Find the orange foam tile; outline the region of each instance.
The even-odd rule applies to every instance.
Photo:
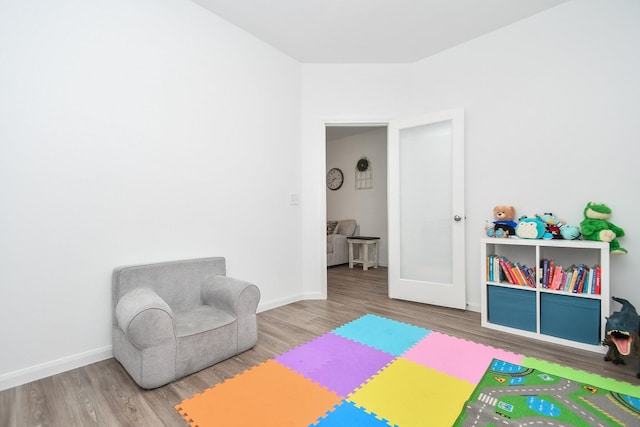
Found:
[[[222,426],[227,427],[268,426],[306,426],[313,423],[341,401],[339,396],[273,360],[270,360],[245,372],[176,405],[176,409],[191,426],[206,427]]]

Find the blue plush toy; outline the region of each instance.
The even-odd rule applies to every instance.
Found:
[[[516,228],[516,234],[519,238],[528,239],[541,239],[545,235],[546,229],[544,222],[540,218],[536,216],[532,217],[523,216],[519,218],[519,222]]]
[[[551,213],[545,213],[542,215],[535,215],[544,223],[546,231],[542,239],[561,239],[563,238],[560,231],[561,221],[557,218]]]
[[[579,238],[581,234],[580,227],[572,225],[562,225],[560,228],[560,232],[563,238],[567,240],[572,240],[577,239]]]

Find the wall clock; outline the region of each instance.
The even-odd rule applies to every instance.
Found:
[[[333,168],[328,171],[327,176],[327,187],[331,190],[338,190],[342,186],[344,179],[343,172],[337,168]]]

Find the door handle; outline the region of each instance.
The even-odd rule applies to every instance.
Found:
[[[461,216],[457,215],[455,215],[453,219],[457,222],[461,221],[462,217],[461,219]]]

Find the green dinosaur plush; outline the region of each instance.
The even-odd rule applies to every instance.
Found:
[[[611,209],[604,204],[600,204],[589,202],[584,210],[584,215],[585,219],[580,223],[583,239],[596,241],[609,242],[611,254],[626,254],[627,250],[621,247],[617,239],[625,235],[624,230],[608,221],[611,215]]]

